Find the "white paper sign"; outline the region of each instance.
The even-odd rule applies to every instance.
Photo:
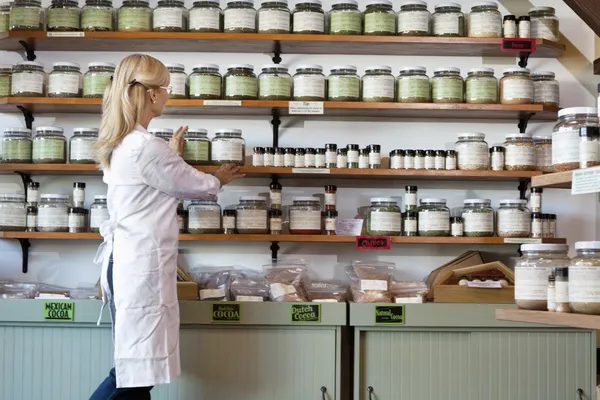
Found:
[[[571,194],[574,195],[594,193],[600,192],[600,167],[594,167],[581,170],[577,170],[573,172],[572,181],[572,190]]]
[[[236,100],[204,100],[204,105],[207,106],[242,106],[242,101]]]
[[[336,234],[339,236],[361,236],[362,228],[364,220],[362,219],[349,219],[347,220],[338,220],[337,225],[337,229]]]
[[[500,281],[493,281],[477,282],[473,282],[469,281],[467,285],[471,288],[484,288],[499,289],[503,288]]]
[[[85,32],[47,32],[47,37],[85,37]]]
[[[293,168],[292,171],[293,174],[330,174],[330,169],[310,168]]]
[[[289,104],[289,115],[322,115],[324,112],[324,102],[308,102],[291,101]]]
[[[504,238],[504,243],[509,244],[538,244],[542,243],[542,239],[521,238]]]

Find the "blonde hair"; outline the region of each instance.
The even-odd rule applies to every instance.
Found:
[[[141,54],[132,54],[123,59],[118,65],[112,78],[104,92],[102,108],[102,118],[99,130],[99,137],[94,149],[94,157],[97,163],[104,167],[110,166],[110,160],[114,149],[122,142],[126,135],[133,131],[140,122],[149,99],[147,95],[148,89],[157,89],[162,86],[168,86],[170,79],[170,74],[162,62],[150,56]]]

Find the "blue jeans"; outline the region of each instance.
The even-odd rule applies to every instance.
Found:
[[[116,388],[116,377],[115,368],[112,368],[109,373],[108,377],[103,381],[92,395],[89,400],[150,400],[151,396],[150,392],[153,387],[123,388]],[[114,296],[113,279],[113,259],[111,254],[108,266],[107,277],[111,298],[109,305],[112,320],[113,338],[114,341],[114,330],[116,314],[116,310],[113,297]]]

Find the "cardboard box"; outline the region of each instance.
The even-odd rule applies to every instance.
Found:
[[[497,289],[493,289],[473,288],[465,286],[451,285],[441,285],[436,287],[435,292],[435,303],[475,303],[508,304],[514,304],[514,286],[510,286]]]

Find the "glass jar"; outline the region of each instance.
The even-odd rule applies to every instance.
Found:
[[[275,235],[282,233],[283,224],[283,220],[282,216],[283,216],[282,210],[278,209],[270,209],[269,212],[269,230],[270,234]]]
[[[151,134],[157,138],[161,139],[168,143],[172,138],[173,136],[173,130],[168,128],[153,128],[148,130]]]
[[[228,163],[232,163],[239,166],[243,166],[245,159],[245,141],[242,137],[242,131],[238,129],[222,129],[217,131],[211,142],[211,160],[213,165],[220,165]]]
[[[348,168],[347,149],[345,148],[341,148],[337,150],[336,167],[337,168]]]
[[[489,170],[488,145],[485,139],[485,134],[481,133],[465,133],[458,135],[458,140],[455,145],[455,150],[457,153],[457,168],[460,170]]]
[[[491,205],[491,199],[465,199],[462,211],[462,218],[464,222],[464,236],[471,237],[490,237],[494,236],[494,211]]]
[[[5,128],[2,140],[2,150],[1,159],[3,163],[32,163],[32,145],[31,130],[26,128]]]
[[[369,163],[368,167],[371,169],[377,169],[381,168],[381,146],[376,144],[375,144],[367,146],[368,150],[369,148]]]
[[[518,24],[518,37],[521,38],[531,38],[531,18],[528,16],[520,16],[517,22]]]
[[[290,147],[284,149],[284,167],[294,167],[295,165],[295,149],[293,148],[288,148]]]
[[[435,169],[438,170],[442,170],[446,169],[446,164],[445,166],[446,158],[446,151],[442,150],[436,150],[435,153]]]
[[[305,151],[304,167],[309,168],[315,168],[316,149],[312,148],[306,148]],[[270,166],[268,165],[264,164],[266,165],[264,166]],[[268,154],[267,150],[266,153]]]
[[[362,15],[358,8],[358,2],[355,0],[337,0],[333,5],[328,17],[328,21],[329,33],[333,35],[361,35],[362,31]]]
[[[305,166],[305,157],[306,153],[304,148],[296,148],[294,152],[295,156],[294,158],[294,162],[293,166],[296,168],[304,168]]]
[[[500,146],[493,146],[489,149],[490,157],[490,169],[493,171],[503,171],[505,166],[505,151],[504,147]]]
[[[75,207],[80,207],[78,208],[84,207],[85,201],[85,192],[86,184],[83,182],[74,182],[73,184],[72,201],[73,201],[72,205]]]
[[[32,152],[32,159],[33,163],[50,164],[61,164],[66,163],[66,140],[62,128],[56,127],[37,127],[35,137],[33,141]]]
[[[218,234],[222,232],[221,208],[216,200],[194,200],[188,207],[188,232],[192,234]]]
[[[236,220],[236,209],[227,209],[227,208],[223,210],[222,219],[223,234],[235,234]]]
[[[14,6],[11,6],[9,20],[9,31],[44,31],[44,11],[41,5],[41,1],[35,0],[15,0]]]
[[[361,80],[357,73],[357,68],[352,65],[345,65],[331,68],[331,73],[328,78],[328,101],[360,101],[360,88]]]
[[[359,164],[360,146],[357,144],[347,144],[347,156],[348,168],[359,168]],[[373,151],[373,157],[374,163],[372,164],[381,164],[380,145],[379,148],[379,155],[375,154],[376,150],[370,148],[372,146],[368,146],[370,153],[372,149]],[[377,155],[379,158],[379,162],[377,163]]]
[[[446,205],[446,199],[421,199],[419,208],[418,209],[418,228],[419,236],[450,236],[450,210]]]
[[[560,36],[559,20],[555,14],[555,9],[552,7],[543,6],[545,7],[534,7],[529,10],[529,15],[531,22],[531,37],[544,39],[555,42],[559,42]]]
[[[536,171],[536,152],[532,137],[530,134],[520,133],[506,135],[506,139],[504,143],[505,153],[505,170],[512,171]]]
[[[184,142],[182,159],[191,165],[211,165],[211,143],[207,136],[207,129],[201,129],[191,128],[184,134]]]
[[[95,195],[94,198],[94,202],[90,207],[90,231],[95,233],[99,233],[101,225],[106,221],[110,220],[107,203],[107,195]]]
[[[579,155],[580,169],[589,168],[600,165],[600,128],[581,128],[579,134],[580,138]]]
[[[545,215],[540,212],[537,212],[532,208],[533,211],[531,215],[531,235],[530,233],[531,238],[544,238],[544,233],[543,226],[545,219],[546,221]]]
[[[434,103],[464,103],[464,81],[460,74],[460,68],[447,67],[449,68],[439,68],[434,71],[434,76],[431,81],[432,89],[432,99]]]
[[[447,3],[442,3],[435,6],[435,11],[433,15],[433,36],[461,37],[465,36],[465,31],[464,27],[465,23],[465,19],[461,9],[461,5],[454,2],[449,2]]]
[[[418,236],[418,211],[407,211],[404,213],[403,232],[403,236]]]
[[[533,99],[533,103],[553,107],[559,107],[560,97],[560,89],[558,81],[555,78],[555,73],[547,71],[539,71],[537,72],[532,72],[531,74],[533,82],[534,94]]]
[[[367,102],[394,102],[395,98],[394,92],[395,86],[395,79],[391,73],[392,69],[390,66],[376,66],[366,67],[365,74],[362,79],[362,101]]]
[[[159,0],[157,6],[153,11],[153,30],[161,32],[184,32],[188,30],[188,12],[182,0]],[[171,79],[171,85],[173,85],[173,81]]]
[[[224,11],[224,32],[239,33],[256,33],[256,12],[253,0],[231,0],[227,2],[227,7]]]
[[[559,119],[557,124],[554,128],[552,136],[552,162],[554,171],[559,172],[578,169],[580,165],[580,129],[600,127],[600,121],[598,117],[598,109],[590,107],[575,107],[563,109],[558,112]]]
[[[229,66],[227,72],[224,77],[224,98],[228,100],[256,100],[258,93],[258,85],[256,76],[253,71],[254,69],[253,65],[243,64],[236,64]]]
[[[296,73],[293,77],[293,99],[297,101],[325,101],[325,95],[326,79],[323,73],[323,67],[319,65],[301,65],[296,69]]]
[[[11,91],[12,69],[12,65],[0,65],[0,97],[7,97],[11,95]]]
[[[445,167],[446,170],[456,170],[457,168],[457,157],[456,150],[447,150],[446,152]]]
[[[398,36],[430,36],[432,32],[432,14],[428,11],[426,2],[422,0],[411,0],[403,3],[398,14],[397,29]]]
[[[58,62],[53,64],[53,71],[48,76],[48,97],[81,97],[83,92],[83,76],[80,71],[80,65],[76,63],[66,62]]]
[[[292,26],[293,33],[312,34],[321,34],[325,32],[325,13],[323,9],[321,0],[300,0],[300,2],[296,4],[295,8],[292,14]]]
[[[369,0],[367,3],[363,21],[363,35],[390,36],[394,36],[396,33],[396,15],[392,7],[393,4],[391,0]]]
[[[133,32],[148,32],[152,31],[152,9],[150,8],[148,0],[125,0],[118,11],[118,31]]]
[[[254,147],[253,152],[252,162],[252,166],[256,167],[260,167],[264,166],[264,160],[265,148],[263,147]]]
[[[518,307],[522,309],[537,310],[547,310],[547,288],[548,276],[554,273],[555,268],[567,267],[570,262],[568,255],[568,246],[561,244],[525,244],[521,246],[522,255],[517,261],[514,268],[515,278],[515,302]]]
[[[600,242],[596,241],[575,242],[575,248],[578,254],[570,261],[569,272],[569,299],[571,308],[573,312],[585,314],[600,314],[600,294],[598,290],[600,286]]]
[[[494,1],[483,1],[472,6],[468,21],[468,37],[489,38],[498,38],[502,37],[503,18],[502,15],[498,9],[498,4]]]
[[[518,199],[514,200],[500,200],[500,206],[497,211],[496,232],[497,236],[508,238],[526,238],[530,236],[531,220],[531,213],[527,206],[527,200]]]
[[[187,76],[185,72],[185,67],[183,64],[175,63],[165,64],[166,67],[170,74],[170,85],[172,90],[168,97],[170,99],[184,99],[188,98],[188,85]]]
[[[392,198],[371,198],[370,201],[371,205],[368,209],[367,216],[367,234],[371,236],[400,236],[402,233],[402,215],[396,199]]]
[[[425,165],[425,151],[423,150],[417,150],[415,151],[414,164],[414,169],[418,169],[419,170],[424,169]]]
[[[99,130],[96,128],[74,128],[72,137],[69,142],[70,151],[69,152],[69,164],[95,164],[96,162],[93,156],[94,146],[98,139],[98,134]]]
[[[415,67],[405,67],[400,70],[396,85],[397,101],[401,103],[424,103],[431,102],[431,92],[430,81],[426,73],[426,67],[417,66]]]
[[[189,78],[189,99],[220,99],[222,95],[222,78],[219,72],[219,66],[214,64],[198,64],[193,67],[193,71]]]
[[[52,0],[51,4],[47,11],[47,25],[46,29],[49,31],[80,31],[80,15],[81,11],[77,1],[69,0]]]
[[[85,5],[82,9],[81,14],[81,31],[114,31],[114,12],[112,0],[86,0]]]
[[[414,150],[407,150],[405,151],[404,164],[404,169],[415,169],[415,158],[416,154]]]
[[[189,32],[223,32],[223,14],[218,0],[202,0],[193,2],[193,6],[189,11]]]
[[[68,229],[69,233],[83,233],[87,231],[87,223],[89,211],[84,208],[80,207],[69,207],[68,222]]]
[[[257,17],[258,33],[290,33],[291,29],[291,13],[289,9],[287,0],[262,0],[261,7],[257,12]]]
[[[258,98],[261,100],[290,100],[292,95],[292,79],[288,71],[288,67],[283,64],[274,64],[272,65],[267,65],[262,67],[262,72],[258,78]]]
[[[515,15],[505,15],[503,19],[503,37],[506,38],[516,38],[518,35],[517,20]]]
[[[554,170],[552,163],[552,136],[534,136],[533,139],[534,144],[536,153],[536,170],[544,172],[553,172]]]
[[[531,77],[530,70],[526,68],[511,68],[503,71],[503,77],[500,81],[500,104],[529,104],[533,103],[534,87]]]
[[[405,192],[404,196],[405,210],[408,211],[417,211],[418,209],[417,205],[418,191],[418,187],[413,185],[409,185],[405,186]]]
[[[23,61],[17,63],[14,67],[12,75],[11,86],[11,95],[21,97],[42,97],[45,93],[45,72],[42,64],[34,61]]]
[[[456,216],[450,218],[451,236],[454,237],[460,237],[464,236],[464,225],[463,218],[461,217],[456,217]]]
[[[9,31],[10,23],[10,10],[14,3],[8,2],[2,2],[4,3],[0,3],[0,33],[4,33]]]
[[[93,62],[88,64],[88,71],[85,73],[83,81],[83,98],[102,98],[105,90],[115,71],[115,64],[104,62]]]
[[[475,104],[494,104],[498,103],[498,81],[494,75],[494,70],[491,68],[473,68],[468,74],[468,76],[465,82],[466,90],[466,103]]]
[[[35,182],[31,181],[32,182],[28,182],[27,187],[26,193],[27,195],[27,204],[37,206],[40,201],[40,186],[39,182]]]
[[[268,227],[268,212],[267,201],[265,197],[257,196],[242,196],[239,203],[236,208],[236,232],[240,234],[267,234],[269,230]]]
[[[21,194],[0,194],[0,231],[25,231],[26,229],[27,212],[26,208],[25,195]]]
[[[316,235],[321,235],[321,207],[319,197],[293,197],[293,203],[289,208],[290,216],[290,234]]]
[[[404,150],[398,149],[394,149],[396,150],[392,150],[389,154],[390,162],[390,169],[403,169],[404,167]]]
[[[27,206],[26,209],[26,231],[29,232],[35,232],[37,228],[38,207],[36,206]]]
[[[60,194],[41,194],[41,200],[38,206],[37,232],[68,232],[68,217],[70,205],[68,199],[68,195]]]

